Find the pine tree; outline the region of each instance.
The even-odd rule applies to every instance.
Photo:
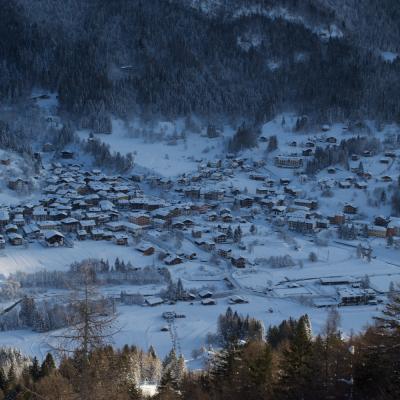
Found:
[[[179,278],[177,283],[176,292],[176,297],[178,300],[182,300],[184,299],[184,295],[185,291],[184,292],[183,284],[180,278]]]
[[[368,329],[362,340],[358,350],[359,355],[355,369],[355,382],[356,390],[362,394],[357,397],[366,399],[379,398],[399,398],[400,394],[400,362],[400,297],[397,293],[388,303],[380,316],[375,317],[376,322],[376,326]]]
[[[0,388],[3,392],[6,391],[8,382],[7,379],[7,377],[3,368],[0,368]]]
[[[233,374],[234,362],[238,355],[239,351],[236,347],[232,346],[229,348],[225,348],[220,351],[215,353],[211,361],[209,370],[210,380],[215,392],[219,394],[219,398],[221,398],[223,393],[229,389],[229,381]]]
[[[41,372],[39,364],[37,357],[34,357],[32,361],[32,365],[29,368],[29,373],[35,383],[40,377],[41,375]]]
[[[34,323],[34,318],[36,307],[34,299],[32,297],[24,296],[23,300],[22,300],[20,309],[19,316],[24,326],[29,327],[33,327]]]
[[[150,382],[157,383],[159,382],[162,375],[162,364],[158,358],[156,354],[155,350],[151,345],[147,353],[147,357],[145,370],[147,378]]]
[[[128,390],[128,396],[129,400],[142,400],[143,398],[142,394],[140,390],[134,382],[130,382],[128,385],[127,392]]]
[[[321,335],[318,335],[313,342],[312,347],[313,351],[310,364],[314,372],[314,378],[311,383],[310,392],[311,390],[315,398],[323,398],[326,394],[326,389],[327,375],[328,369],[327,367],[328,363],[326,351],[326,343],[324,339]]]
[[[163,362],[163,372],[161,381],[163,386],[169,386],[177,390],[182,379],[185,372],[185,365],[183,356],[181,354],[178,358],[175,351],[176,350],[172,349],[166,357]]]
[[[390,334],[397,336],[400,341],[400,294],[395,295],[393,294],[392,298],[388,303],[383,311],[381,316],[375,318],[379,326],[385,333]]]
[[[7,389],[13,388],[15,385],[17,381],[17,379],[14,365],[12,364],[11,363],[7,376],[7,385],[6,383]]]
[[[276,150],[278,147],[278,140],[276,136],[277,135],[274,135],[270,136],[267,148],[267,152],[269,153]]]
[[[244,382],[245,389],[242,397],[248,400],[254,399],[267,398],[271,396],[272,386],[273,382],[272,377],[272,372],[273,368],[272,363],[272,351],[269,345],[261,341],[254,341],[256,342],[251,342],[246,345],[241,352],[241,361],[244,366],[245,367],[240,370],[245,371]]]
[[[121,268],[119,267],[121,267],[119,258],[117,257],[114,264],[115,271],[120,272]]]
[[[174,378],[177,383],[180,384],[183,378],[186,371],[185,361],[183,355],[181,354],[178,358],[176,364],[176,366],[174,372]]]
[[[398,323],[393,323],[392,315],[397,315],[391,311],[387,312],[392,316],[382,315],[382,319],[378,319],[376,328],[371,326],[356,345],[356,353],[354,369],[354,389],[355,393],[354,398],[367,400],[382,399],[395,399],[400,398],[400,376],[398,372],[400,367],[399,328],[395,328]]]
[[[306,315],[301,316],[298,323],[301,324],[305,325],[304,326],[305,331],[309,340],[311,340],[313,336],[312,331],[311,321],[307,313]]]
[[[356,251],[357,257],[360,258],[362,257],[362,247],[360,243],[357,246]]]
[[[177,300],[177,284],[171,280],[168,285],[166,293],[167,294],[167,298],[171,300]]]
[[[227,232],[227,238],[230,240],[234,239],[233,238],[233,232],[231,226],[229,225]]]
[[[309,334],[309,328],[305,319],[300,319],[295,329],[293,338],[290,342],[287,348],[283,350],[283,357],[281,365],[282,373],[278,386],[278,392],[281,394],[282,398],[289,399],[298,399],[298,393],[303,393],[304,398],[308,398],[305,395],[312,381],[312,366],[311,362],[312,354],[312,343]]]
[[[169,369],[174,365],[176,364],[177,360],[175,349],[171,349],[163,361],[163,366],[164,370],[168,370]]]
[[[324,332],[326,336],[334,335],[338,332],[340,324],[340,315],[336,307],[331,307],[328,312],[327,320],[326,321],[325,326],[325,330]]]
[[[242,231],[240,225],[235,229],[234,234],[234,241],[235,243],[239,243],[241,241],[242,237]]]
[[[370,288],[370,279],[368,275],[367,274],[365,275],[364,276],[361,281],[361,286],[363,289],[367,289]]]
[[[47,354],[41,366],[40,373],[41,377],[44,377],[50,375],[52,371],[53,371],[57,368],[56,367],[53,357],[51,353],[47,353]]]
[[[391,281],[389,285],[388,298],[391,302],[392,301],[395,299],[396,295],[396,289],[395,285],[393,281]]]
[[[163,373],[161,381],[158,387],[158,391],[157,398],[161,400],[177,399],[177,394],[176,383],[173,378],[172,373],[172,371],[168,369]]]
[[[155,350],[153,346],[151,344],[148,350],[149,357],[150,355],[153,358],[157,358],[157,355]]]

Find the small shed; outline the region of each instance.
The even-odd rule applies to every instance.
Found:
[[[167,265],[177,265],[183,262],[181,258],[179,256],[175,256],[169,255],[171,256],[168,256],[164,259],[164,263]]]
[[[201,302],[202,305],[210,306],[211,305],[216,305],[216,301],[215,299],[207,298],[208,299],[203,299]]]
[[[164,302],[165,301],[161,298],[156,296],[148,296],[150,297],[146,297],[145,300],[146,305],[153,307],[159,305],[163,304]]]
[[[211,298],[213,294],[213,292],[209,290],[203,290],[199,292],[199,296],[202,300],[203,299]]]

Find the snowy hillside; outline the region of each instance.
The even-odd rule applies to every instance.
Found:
[[[228,2],[221,0],[210,0],[206,1],[198,0],[180,0],[186,5],[200,11],[206,15],[211,16],[215,16],[219,13],[223,13],[229,18],[233,20],[239,19],[245,17],[253,17],[260,16],[269,18],[273,20],[278,19],[282,19],[291,23],[301,24],[314,33],[318,34],[322,39],[337,38],[341,38],[344,34],[342,30],[335,24],[333,19],[325,24],[312,23],[309,17],[303,13],[303,10],[285,6],[285,2],[278,1],[269,3],[261,2],[256,0],[248,2],[238,1]]]
[[[227,128],[223,136],[208,140],[205,127],[196,133],[185,131],[183,120],[161,122],[147,126],[137,121],[127,124],[115,119],[112,122],[112,134],[104,134],[96,135],[99,139],[110,146],[112,150],[125,154],[130,152],[134,155],[135,163],[138,168],[142,167],[146,171],[168,177],[172,177],[197,170],[197,163],[201,160],[206,162],[222,157],[226,149],[227,142],[234,132],[231,128]],[[88,132],[82,131],[78,135],[85,140],[88,136]]]

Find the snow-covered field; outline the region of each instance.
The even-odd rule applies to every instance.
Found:
[[[128,125],[119,120],[114,119],[112,122],[112,134],[98,134],[95,136],[105,143],[109,144],[112,150],[125,154],[130,152],[134,154],[135,164],[153,173],[167,177],[172,177],[195,170],[197,166],[196,160],[203,159],[208,160],[212,160],[221,155],[225,149],[223,137],[212,139],[205,138],[204,134],[194,133],[187,135],[186,139],[178,139],[172,145],[172,139],[170,139],[176,131],[182,132],[183,128],[181,121],[172,122],[161,122],[153,128],[148,128],[158,133],[162,133],[163,141],[157,138],[151,139],[151,134],[141,133],[143,129],[135,123]],[[88,136],[88,131],[80,131],[79,136],[85,140]]]
[[[122,346],[127,343],[147,348],[152,344],[161,356],[165,356],[172,346],[169,334],[160,330],[166,324],[161,316],[164,311],[174,311],[180,314],[185,314],[186,318],[176,320],[177,331],[183,353],[190,367],[196,368],[202,365],[200,361],[192,360],[191,351],[207,345],[206,340],[207,333],[215,333],[217,317],[229,306],[243,314],[248,314],[263,321],[265,326],[276,324],[289,317],[298,317],[306,313],[311,316],[314,332],[319,333],[323,329],[328,313],[327,309],[316,308],[293,299],[297,296],[288,289],[284,289],[289,292],[279,298],[261,293],[269,281],[276,285],[288,281],[300,283],[301,287],[314,289],[315,284],[307,281],[322,277],[341,276],[363,277],[366,273],[370,274],[372,285],[386,291],[390,281],[400,276],[400,268],[377,259],[369,263],[360,260],[355,257],[355,249],[339,245],[316,248],[308,241],[296,238],[300,250],[293,250],[271,233],[265,243],[254,248],[254,258],[285,254],[290,254],[295,260],[304,259],[304,267],[273,268],[262,266],[255,266],[234,272],[232,276],[243,289],[235,289],[232,293],[244,295],[249,304],[231,305],[224,280],[224,265],[218,267],[195,261],[189,261],[169,268],[175,280],[180,276],[186,289],[199,289],[208,287],[215,290],[217,306],[204,306],[198,301],[151,307],[118,305],[117,333],[114,339],[115,346]],[[134,266],[143,266],[151,264],[151,257],[143,257],[131,247],[117,246],[111,242],[76,242],[74,248],[45,248],[38,245],[32,245],[28,248],[5,248],[0,259],[0,267],[4,274],[18,270],[29,271],[44,269],[51,270],[65,270],[71,262],[93,257],[114,261],[116,257],[126,261],[131,261]],[[44,334],[24,331],[0,332],[0,345],[17,346],[27,353],[41,357],[49,350],[49,343],[53,342],[52,333]],[[354,306],[340,308],[341,328],[346,335],[362,330],[382,306]],[[161,289],[158,285],[142,286],[121,285],[101,288],[105,294],[117,295],[121,290],[135,293],[156,294]],[[307,262],[307,255],[312,248],[318,255],[319,261],[315,263]]]
[[[32,272],[44,269],[51,271],[60,270],[67,270],[70,264],[74,262],[89,258],[94,258],[108,260],[113,263],[117,257],[126,261],[130,261],[133,265],[141,267],[151,264],[151,257],[144,257],[135,251],[133,247],[117,246],[113,243],[109,242],[105,242],[87,241],[83,242],[75,241],[73,248],[64,247],[54,248],[43,247],[40,243],[30,243],[28,247],[21,246],[17,247],[7,246],[5,250],[0,250],[0,269],[1,273],[6,275],[17,271]]]
[[[116,326],[119,330],[113,339],[116,346],[121,347],[125,344],[134,344],[146,349],[152,344],[160,356],[164,356],[171,350],[171,340],[168,332],[163,332],[159,330],[166,324],[160,315],[165,311],[173,311],[186,315],[186,318],[176,319],[177,332],[182,350],[189,367],[199,367],[199,363],[192,359],[191,353],[193,349],[198,349],[203,346],[207,346],[205,339],[208,332],[214,333],[216,328],[216,320],[219,314],[224,313],[228,306],[244,315],[248,314],[262,321],[266,327],[272,324],[278,324],[284,319],[291,317],[298,317],[306,313],[311,317],[314,333],[318,333],[323,329],[327,316],[327,310],[314,309],[292,301],[254,296],[247,296],[249,304],[230,306],[226,298],[219,298],[216,306],[203,306],[196,302],[192,305],[188,303],[178,303],[174,306],[164,305],[156,307],[121,306],[117,309],[119,314]],[[17,347],[22,349],[25,353],[42,358],[49,349],[49,344],[54,343],[53,333],[43,334],[21,330],[21,331],[0,332],[0,345]],[[340,308],[341,318],[341,328],[346,335],[358,332],[371,321],[371,316],[378,313],[375,307],[358,306]]]

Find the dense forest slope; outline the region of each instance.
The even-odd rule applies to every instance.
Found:
[[[62,0],[3,0],[0,12],[0,96],[3,101],[11,101],[29,93],[35,86],[58,92],[62,110],[78,118],[82,127],[107,125],[107,117],[110,112],[124,117],[135,110],[172,116],[195,114],[206,117],[218,115],[246,117],[253,121],[263,121],[284,108],[331,119],[368,116],[385,120],[400,120],[400,58],[386,62],[380,52],[398,50],[400,18],[395,1],[356,0],[231,0],[154,0],[150,2],[145,0]]]

